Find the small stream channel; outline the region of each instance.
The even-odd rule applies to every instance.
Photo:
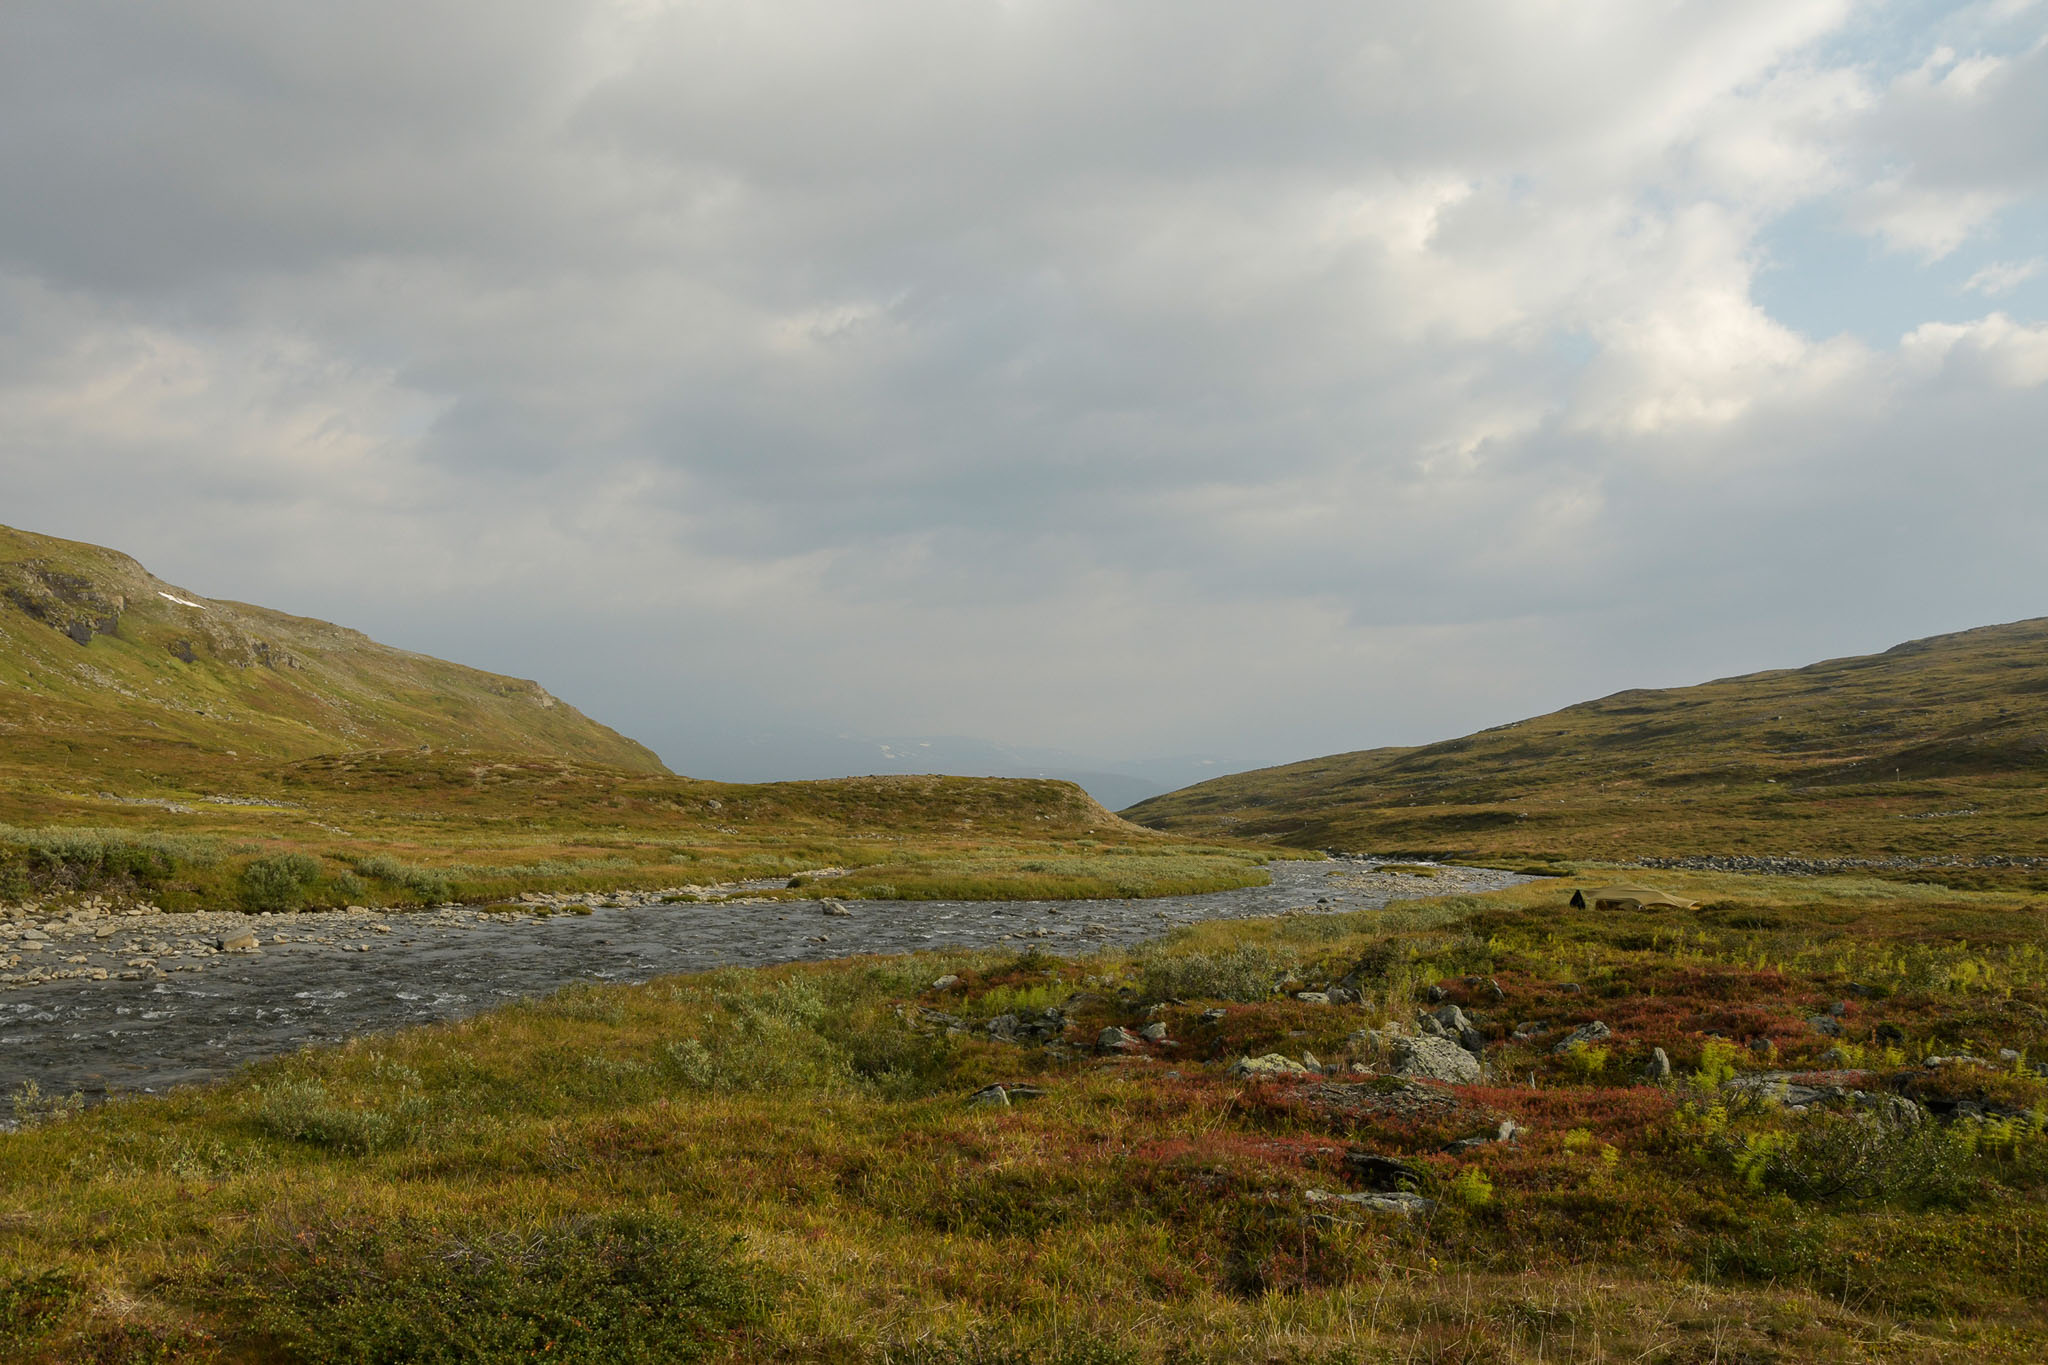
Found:
[[[580,982],[636,983],[663,974],[859,955],[1012,946],[1069,955],[1137,943],[1192,921],[1276,915],[1294,909],[1334,912],[1378,908],[1394,900],[1484,892],[1528,880],[1511,872],[1447,867],[1426,879],[1385,873],[1369,860],[1272,863],[1270,886],[1192,896],[1137,900],[994,902],[850,902],[851,917],[828,917],[817,903],[755,901],[600,908],[587,915],[478,914],[464,919],[386,914],[391,931],[360,951],[294,941],[215,960],[204,970],[145,980],[62,980],[0,990],[0,1087],[10,1094],[31,1080],[47,1095],[152,1091],[223,1076],[242,1063],[349,1036],[457,1017]],[[322,915],[293,916],[296,927],[316,927]]]

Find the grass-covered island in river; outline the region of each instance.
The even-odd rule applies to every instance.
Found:
[[[341,629],[198,597],[107,551],[8,532],[0,543],[0,891],[11,1034],[37,1042],[36,991],[150,988],[156,960],[128,980],[80,981],[71,943],[150,908],[161,919],[231,907],[280,917],[355,904],[392,918],[452,899],[552,905],[627,890],[683,916],[702,900],[870,899],[1132,896],[1255,884],[1267,856],[1338,846],[1534,859],[1549,876],[1502,891],[1340,911],[1356,864],[1327,864],[1328,892],[1277,918],[1192,924],[1147,945],[1062,958],[1031,948],[876,957],[576,987],[461,1019],[268,1059],[221,1083],[99,1103],[18,1085],[0,1155],[0,1358],[33,1362],[763,1361],[1019,1362],[2039,1360],[2048,1350],[2048,920],[2032,884],[2029,735],[2030,628],[1734,685],[1699,700],[1660,696],[1562,713],[1582,747],[1497,754],[1490,739],[1362,759],[1363,784],[1302,771],[1168,797],[1137,812],[1213,842],[1127,824],[1066,783],[918,777],[744,786],[690,780],[531,685],[387,649]],[[1621,864],[1798,853],[1801,875]],[[1649,879],[1669,897],[1580,908],[1571,891]],[[1866,716],[1856,744],[1894,765],[1889,785],[1859,775],[1836,713]],[[1763,704],[1807,727],[1757,742],[1739,719]],[[1441,870],[1417,863],[1370,874],[1441,886]],[[1809,875],[1843,855],[1875,864],[1854,874]],[[1771,776],[1730,755],[1765,742]]]

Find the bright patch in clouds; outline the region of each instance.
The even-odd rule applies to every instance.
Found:
[[[1977,269],[1962,285],[1965,291],[1991,297],[2003,295],[2040,274],[2044,263],[2040,257],[2020,262],[1995,262]]]
[[[2039,229],[2048,202],[2048,6],[1764,0],[1574,6],[1132,3],[762,0],[445,3],[113,6],[22,0],[0,24],[0,468],[9,523],[117,545],[204,591],[332,617],[403,644],[534,677],[707,776],[827,771],[804,734],[970,735],[1118,760],[1199,752],[1263,761],[1450,734],[1592,695],[1885,646],[1915,634],[2046,612],[2039,433],[2048,423]],[[1873,294],[1893,302],[1882,328],[1847,325]]]

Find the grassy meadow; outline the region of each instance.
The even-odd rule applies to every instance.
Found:
[[[0,784],[0,902],[102,895],[178,910],[238,905],[277,910],[360,905],[387,907],[501,900],[528,891],[654,890],[768,878],[782,882],[767,894],[786,897],[1022,899],[1181,894],[1263,884],[1269,852],[1239,843],[1200,844],[1122,823],[1066,782],[930,777],[887,777],[747,786],[598,769],[552,760],[444,751],[351,754],[285,765],[263,782],[245,782],[224,802],[208,791],[160,787],[146,801],[98,793],[54,793],[37,781]]]
[[[224,1084],[79,1111],[52,1097],[17,1097],[22,1130],[0,1139],[0,1338],[12,1359],[35,1361],[768,1360],[874,1362],[2039,1360],[2048,1350],[2048,1088],[2048,917],[2026,896],[1874,881],[1673,874],[1659,881],[1703,902],[1696,911],[1593,914],[1568,908],[1569,881],[1357,913],[1196,925],[1152,947],[1076,961],[996,953],[840,962],[574,990],[463,1021],[279,1058]],[[1438,994],[1483,1035],[1488,1076],[1465,1086],[1396,1078],[1361,1029],[1410,1020]],[[1819,1069],[1852,1073],[1873,1102],[1827,1101],[1797,1112],[1731,1079]],[[1264,1081],[1229,1074],[1240,1056],[1312,1053],[1330,1072]],[[1412,1217],[1342,1199],[1390,1183],[1434,1201]],[[1063,1012],[1040,1041],[1004,1042],[986,1024]],[[1099,1030],[1150,1023],[1168,1037],[1104,1055]],[[1293,994],[1347,981],[1360,999],[1331,1006]],[[1557,1052],[1568,1030],[1599,1020],[1610,1036]],[[1642,1079],[1655,1047],[1670,1061],[1669,1080]],[[968,1101],[1001,1082],[1009,1104]]]

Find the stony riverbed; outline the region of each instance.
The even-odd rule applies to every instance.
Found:
[[[582,981],[632,982],[667,973],[881,953],[1018,945],[1071,954],[1139,942],[1177,925],[1208,919],[1375,908],[1393,900],[1488,891],[1527,879],[1495,870],[1443,867],[1426,876],[1391,871],[1371,860],[1273,863],[1271,886],[1203,895],[1142,900],[1027,902],[782,902],[749,897],[747,886],[690,889],[731,898],[664,904],[660,894],[540,898],[519,909],[449,906],[416,912],[358,910],[295,914],[161,914],[90,904],[57,912],[16,907],[0,923],[0,1057],[0,1086],[11,1092],[32,1081],[46,1094],[149,1090],[216,1077],[247,1061],[351,1035],[453,1017]]]

